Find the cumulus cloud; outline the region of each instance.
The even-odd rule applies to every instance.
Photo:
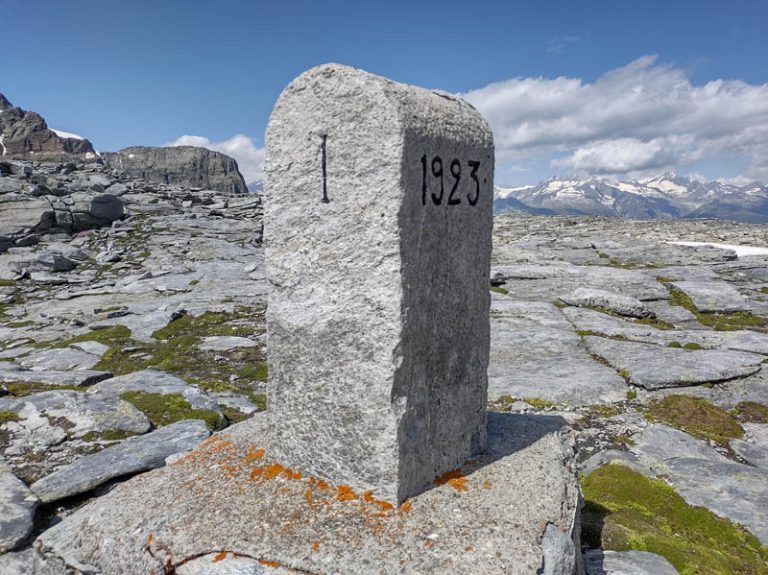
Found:
[[[165,146],[194,146],[206,148],[215,151],[221,152],[232,157],[237,161],[239,169],[247,184],[250,184],[263,179],[263,166],[266,149],[257,147],[254,140],[242,134],[238,134],[228,139],[218,142],[213,142],[205,137],[194,135],[183,135],[172,142],[165,144]]]
[[[577,78],[517,78],[489,85],[462,95],[485,115],[494,130],[498,163],[520,163],[523,159],[549,157],[551,167],[586,174],[621,174],[651,169],[681,167],[703,160],[739,154],[749,159],[750,166],[746,177],[768,180],[768,84],[754,85],[737,80],[714,80],[702,85],[692,85],[688,71],[669,65],[659,64],[655,56],[644,56],[625,66],[608,72],[590,83]]]

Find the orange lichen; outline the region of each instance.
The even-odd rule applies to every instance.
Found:
[[[154,541],[154,536],[151,532],[147,537],[146,542],[146,546],[149,547],[151,546]]]
[[[286,468],[279,463],[275,463],[268,466],[265,470],[265,476],[267,479],[271,479],[281,474]]]
[[[313,552],[315,552],[319,551],[321,543],[318,541],[315,541],[311,542],[311,548]]]
[[[336,497],[338,501],[348,501],[355,500],[359,499],[359,497],[350,486],[346,485],[341,485],[337,487],[337,493]]]
[[[258,562],[262,565],[269,567],[276,568],[280,567],[280,563],[276,561],[266,560],[259,560]]]
[[[459,492],[468,491],[467,480],[460,470],[452,470],[436,478],[433,482],[437,485],[442,485],[447,484]]]
[[[259,459],[263,458],[265,454],[265,449],[252,446],[248,450],[244,458],[243,458],[246,463],[249,463]]]
[[[364,501],[368,502],[376,505],[382,509],[382,511],[391,511],[394,507],[390,502],[383,500],[376,499],[373,495],[372,491],[368,490],[363,493],[363,497]]]
[[[311,505],[314,501],[311,488],[307,488],[304,492],[304,497],[307,502]]]
[[[219,562],[227,558],[229,552],[225,551],[220,551],[222,552],[217,553],[212,561],[213,563]]]
[[[321,479],[317,479],[319,480],[316,480],[316,484],[319,489],[323,491],[328,491],[331,489],[330,488],[329,484],[325,481]]]
[[[400,505],[400,509],[401,511],[407,513],[411,511],[412,505],[411,501],[407,500]]]
[[[255,479],[263,475],[264,471],[264,467],[258,467],[253,469],[252,469],[250,473],[250,477],[251,479]]]
[[[484,480],[482,484],[482,487],[485,489],[490,489],[491,485],[492,487],[492,482],[489,480]]]

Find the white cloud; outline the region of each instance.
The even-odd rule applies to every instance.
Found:
[[[253,139],[242,134],[238,134],[228,139],[220,142],[212,142],[207,138],[195,135],[183,135],[172,142],[165,144],[165,146],[194,146],[206,148],[215,151],[221,152],[232,157],[237,161],[239,169],[247,184],[263,180],[263,166],[265,155],[265,149],[257,147]]]
[[[468,92],[464,96],[487,117],[494,131],[498,163],[519,163],[523,160],[549,158],[551,167],[587,174],[622,174],[649,169],[682,167],[699,161],[739,154],[749,159],[748,178],[768,179],[768,84],[753,85],[737,80],[714,80],[700,86],[692,85],[688,72],[674,66],[656,63],[656,56],[645,56],[623,67],[607,72],[591,83],[575,78],[516,78]]]

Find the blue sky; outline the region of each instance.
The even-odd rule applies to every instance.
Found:
[[[331,61],[353,65],[404,82],[464,94],[490,119],[498,149],[497,183],[513,185],[531,183],[555,173],[636,177],[669,168],[710,177],[768,179],[768,0],[689,0],[506,2],[297,1],[265,2],[229,0],[210,1],[0,0],[3,40],[0,55],[0,90],[16,105],[42,113],[52,127],[85,135],[102,151],[133,145],[161,145],[176,141],[199,143],[231,152],[254,178],[263,154],[263,135],[271,109],[282,88],[305,68]]]

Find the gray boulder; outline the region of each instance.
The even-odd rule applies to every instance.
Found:
[[[117,445],[78,459],[73,462],[36,482],[30,487],[42,502],[46,503],[89,491],[111,479],[163,466],[166,458],[174,454],[189,450],[210,435],[205,422],[198,420],[184,420],[164,427],[145,435],[128,438]]]
[[[13,549],[26,540],[33,528],[34,516],[38,500],[25,484],[10,472],[0,472],[0,554]]]

